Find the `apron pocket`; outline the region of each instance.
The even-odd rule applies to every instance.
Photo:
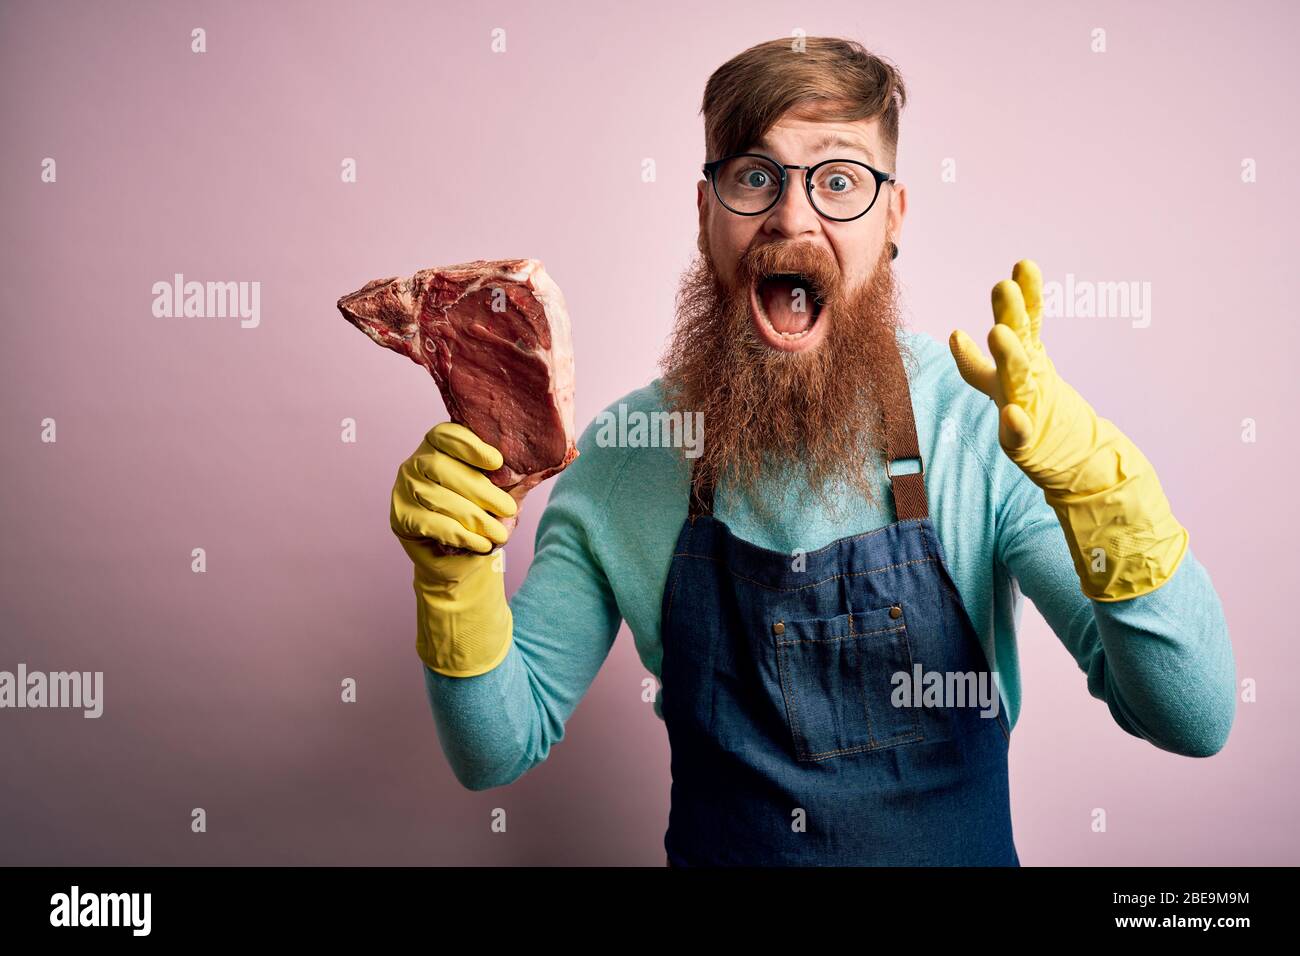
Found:
[[[916,707],[892,705],[893,676],[900,671],[911,675],[912,661],[904,612],[899,604],[823,619],[773,621],[771,627],[784,699],[796,756],[799,761],[818,761],[853,753],[883,749],[923,740],[920,717]]]

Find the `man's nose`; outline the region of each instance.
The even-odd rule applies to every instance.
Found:
[[[820,227],[820,216],[812,206],[806,190],[802,170],[792,175],[780,200],[768,213],[764,223],[764,230],[774,235],[792,238],[816,232]]]

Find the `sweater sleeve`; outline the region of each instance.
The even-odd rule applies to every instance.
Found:
[[[1224,747],[1236,714],[1235,664],[1223,608],[1207,571],[1189,548],[1175,574],[1156,590],[1119,602],[1094,602],[1083,593],[1060,523],[1041,492],[1005,455],[997,455],[998,484],[1010,490],[1002,497],[996,528],[996,556],[1024,594],[1030,598],[1085,674],[1089,694],[1105,701],[1115,722],[1125,731],[1167,751],[1188,756],[1210,756]]]
[[[421,665],[440,744],[458,780],[469,790],[482,790],[511,783],[547,757],[552,746],[563,740],[565,724],[608,655],[622,620],[611,587],[591,548],[589,535],[600,519],[612,481],[608,472],[619,465],[616,450],[597,447],[590,426],[578,442],[579,456],[556,480],[536,533],[534,557],[524,580],[509,602],[513,619],[512,645],[499,667],[470,678],[447,677]]]

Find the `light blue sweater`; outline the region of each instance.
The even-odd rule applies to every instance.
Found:
[[[996,405],[961,380],[948,349],[922,332],[902,332],[917,363],[908,372],[932,520],[945,551],[949,569],[999,683],[1009,723],[1014,728],[1022,701],[1016,637],[1022,594],[1029,597],[1085,673],[1090,694],[1106,702],[1118,726],[1166,751],[1205,757],[1223,748],[1235,715],[1235,666],[1223,609],[1207,572],[1189,548],[1172,578],[1153,592],[1121,602],[1095,602],[1083,595],[1059,521],[1038,490],[998,446]],[[546,758],[610,650],[622,620],[627,620],[644,667],[658,680],[661,666],[660,603],[673,548],[687,511],[689,469],[679,449],[600,446],[594,421],[578,440],[580,456],[557,478],[537,530],[535,554],[527,576],[512,598],[513,643],[500,666],[471,678],[447,677],[421,665],[440,742],[458,780],[472,791],[507,785]],[[876,508],[860,502],[834,525],[794,488],[771,490],[785,504],[765,524],[718,486],[714,514],[738,535],[762,547],[793,553],[885,526],[894,520],[887,477],[880,471]],[[655,412],[663,408],[659,379],[610,405],[607,411]],[[653,707],[662,719],[660,690]]]

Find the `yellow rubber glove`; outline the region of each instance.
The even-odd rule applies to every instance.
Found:
[[[1173,515],[1151,463],[1113,423],[1101,417],[1057,373],[1040,340],[1042,305],[1042,276],[1036,263],[1023,259],[1014,266],[1013,279],[1000,281],[992,290],[995,323],[987,339],[995,362],[990,362],[962,330],[953,331],[949,345],[964,381],[990,397],[1000,409],[999,442],[1006,454],[1039,486],[1060,520],[1085,595],[1097,601],[1122,601],[1154,590],[1173,576],[1187,549],[1190,536]]]
[[[511,496],[491,483],[484,473],[502,467],[502,454],[463,426],[446,421],[429,430],[419,448],[399,468],[392,492],[391,527],[414,564],[414,587],[417,597],[417,652],[426,665],[438,673],[454,677],[472,677],[496,668],[508,653],[512,635],[512,616],[505,596],[503,563],[493,547],[506,543],[510,533],[493,515],[513,517],[519,508]],[[442,546],[472,549],[474,554],[442,554]]]

